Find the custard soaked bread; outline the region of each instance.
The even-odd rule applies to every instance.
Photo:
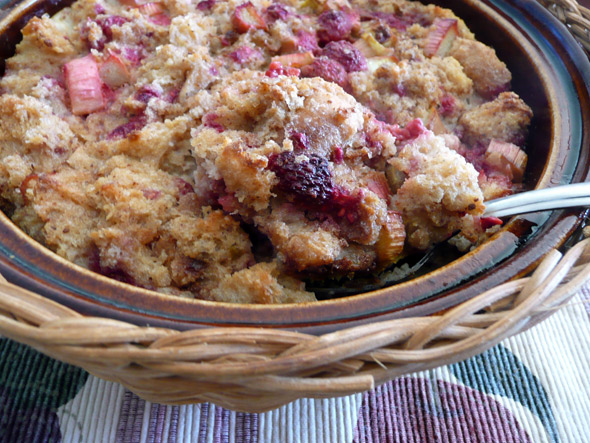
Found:
[[[118,280],[173,295],[236,303],[290,303],[316,300],[302,281],[308,277],[330,278],[380,272],[411,252],[423,251],[459,232],[463,243],[480,241],[493,221],[480,219],[486,199],[508,194],[519,187],[527,163],[523,145],[533,112],[510,88],[511,74],[492,49],[477,41],[463,22],[447,9],[404,1],[199,1],[80,0],[52,17],[33,18],[23,29],[23,38],[0,83],[0,192],[5,211],[29,235],[72,262]]]

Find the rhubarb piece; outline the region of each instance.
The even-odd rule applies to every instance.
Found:
[[[371,33],[365,33],[353,44],[364,56],[368,58],[378,56],[393,56],[393,50],[382,45]]]
[[[527,155],[517,146],[511,143],[503,142],[493,139],[488,146],[485,155],[485,162],[490,166],[499,172],[507,176],[511,180],[515,182],[521,182],[523,177],[527,162]]]
[[[433,133],[437,135],[449,133],[449,131],[442,120],[438,111],[434,107],[430,113],[430,118],[427,126]]]
[[[119,0],[119,4],[120,2],[123,6],[124,5],[132,7],[136,7],[140,6],[143,2],[140,0]]]
[[[299,76],[300,70],[296,68],[292,67],[284,67],[281,63],[277,61],[270,62],[270,64],[268,69],[265,74],[266,76],[271,78],[275,78],[281,75],[290,76]]]
[[[352,72],[363,71],[367,69],[367,62],[365,56],[352,43],[345,41],[329,42],[324,48],[322,52],[322,55],[336,61],[342,65],[347,72]]]
[[[147,2],[149,3],[140,4],[138,7],[139,11],[143,14],[149,16],[153,16],[157,15],[162,14],[166,11],[165,10],[161,3],[157,2]]]
[[[289,38],[283,40],[281,50],[286,53],[295,52],[308,52],[317,53],[320,49],[318,44],[318,40],[316,34],[312,32],[302,31],[298,31],[296,35]]]
[[[153,23],[162,26],[167,26],[171,23],[170,19],[161,3],[157,2],[151,2],[140,5],[138,8],[141,13],[149,17],[149,20]]]
[[[481,217],[480,220],[480,224],[482,228],[484,231],[494,226],[501,225],[503,224],[503,222],[500,218],[494,217]]]
[[[92,56],[89,55],[82,58],[76,59],[69,62],[64,66],[64,73],[70,100],[72,113],[76,115],[85,115],[103,109],[105,105],[105,101],[102,90],[102,82],[100,78],[97,65]]]
[[[378,261],[381,267],[385,267],[395,262],[400,256],[403,250],[406,236],[404,224],[403,223],[401,214],[394,211],[388,211],[386,224],[381,229],[375,248]]]
[[[393,63],[394,64],[398,62],[398,59],[394,55],[390,56],[384,56],[372,57],[367,59],[367,67],[370,73],[374,73],[380,68],[385,65],[389,63]]]
[[[426,39],[424,50],[425,55],[432,57],[432,56],[445,57],[449,52],[454,41],[458,34],[457,19],[439,18],[434,21],[433,27],[430,31]]]
[[[238,6],[235,10],[232,19],[232,24],[235,30],[239,33],[245,33],[252,29],[266,29],[266,24],[264,19],[260,15],[257,10],[251,2],[247,2]]]
[[[117,88],[130,81],[131,77],[129,72],[126,66],[118,56],[111,54],[107,59],[100,67],[100,76],[103,82],[111,88]]]
[[[304,53],[297,53],[289,54],[273,57],[272,61],[281,63],[284,66],[299,68],[311,64],[315,58],[312,52],[306,52]]]
[[[302,77],[320,77],[327,81],[335,83],[346,89],[348,82],[346,71],[342,65],[336,61],[324,56],[317,58],[310,65],[302,66],[301,73]]]

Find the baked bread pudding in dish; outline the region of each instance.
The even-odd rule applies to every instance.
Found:
[[[172,0],[146,3],[135,0],[79,0],[55,15],[31,19],[22,31],[23,37],[0,82],[0,187],[3,210],[29,235],[70,261],[111,278],[164,293],[207,300],[243,303],[296,303],[316,300],[314,293],[306,290],[304,279],[341,278],[382,272],[407,257],[448,239],[463,251],[482,241],[502,221],[482,216],[485,201],[512,193],[521,186],[527,160],[523,147],[533,111],[510,89],[511,74],[492,48],[477,41],[464,23],[449,10],[408,1],[272,1]]]

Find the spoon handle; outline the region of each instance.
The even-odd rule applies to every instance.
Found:
[[[590,206],[590,183],[577,183],[575,184],[563,185],[551,188],[529,191],[486,202],[486,209],[483,216],[490,216],[501,217],[538,211],[580,206]]]

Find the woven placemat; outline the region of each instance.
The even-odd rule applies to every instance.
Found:
[[[294,332],[259,328],[214,328],[184,331],[138,326],[110,319],[84,316],[66,307],[3,280],[0,284],[0,334],[31,346],[52,357],[79,366],[104,379],[120,383],[144,399],[169,404],[186,404],[198,402],[212,402],[231,409],[251,412],[269,410],[303,397],[334,397],[364,391],[401,375],[459,361],[484,351],[500,341],[540,322],[569,300],[588,279],[590,272],[590,241],[584,240],[573,247],[564,255],[555,250],[549,253],[531,276],[500,285],[438,316],[401,319],[375,323],[318,336]],[[590,49],[588,27],[589,11],[572,1],[541,2],[566,24],[586,49]]]

